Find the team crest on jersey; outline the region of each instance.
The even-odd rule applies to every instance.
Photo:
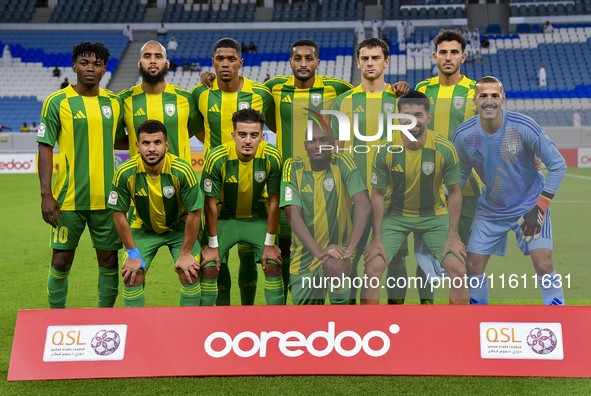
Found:
[[[249,107],[249,103],[247,102],[240,102],[239,105],[239,110],[248,109]]]
[[[257,171],[259,172],[255,172],[255,180],[260,183],[261,183],[265,180],[266,176],[266,172],[264,171]]]
[[[319,94],[311,94],[311,101],[314,106],[318,106],[320,104],[321,100],[321,95]]]
[[[165,107],[165,111],[168,116],[172,117],[175,113],[175,111],[176,109],[174,104],[166,104]]]
[[[163,193],[166,198],[172,198],[174,194],[174,187],[170,186],[167,186],[163,187]]]
[[[108,106],[102,106],[102,111],[104,115],[107,119],[110,119],[112,115],[112,111],[110,107]]]
[[[383,108],[385,113],[390,114],[394,111],[394,104],[390,103],[384,103]]]
[[[517,143],[507,144],[507,149],[508,153],[512,155],[516,155],[518,150],[517,149]]]
[[[453,104],[455,108],[459,110],[463,106],[465,102],[465,98],[463,97],[454,97],[453,100]]]
[[[434,168],[434,163],[432,162],[423,162],[422,167],[424,174],[428,176],[429,175],[433,172]]]
[[[334,187],[334,180],[333,178],[329,178],[324,181],[324,188],[328,191],[332,191]]]

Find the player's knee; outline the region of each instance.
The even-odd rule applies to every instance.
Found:
[[[136,274],[135,278],[132,283],[131,275],[128,279],[126,283],[125,281],[125,287],[130,288],[138,286],[144,283],[145,277],[145,272],[143,271],[138,271]]]
[[[219,272],[216,266],[208,266],[210,267],[206,267],[201,270],[201,278],[204,279],[217,279],[218,277]]]
[[[99,264],[100,267],[108,269],[113,269],[118,267],[118,251],[104,251],[100,254],[98,258]]]
[[[554,270],[553,262],[551,256],[552,255],[545,255],[545,256],[537,258],[534,262],[534,266],[537,274],[539,275],[543,275],[552,273]]]
[[[327,276],[332,277],[339,277],[347,274],[350,272],[351,264],[350,260],[332,259],[328,259],[324,265],[324,269]]]
[[[387,263],[381,257],[377,257],[370,262],[366,264],[364,273],[369,277],[381,278],[387,266]]]
[[[61,272],[68,272],[71,268],[73,262],[74,256],[74,250],[54,250],[53,252],[51,266],[55,269]]]
[[[443,261],[442,265],[446,271],[449,277],[454,278],[462,278],[468,275],[468,272],[466,266],[464,266],[460,260],[454,257],[449,257]]]
[[[265,268],[264,272],[265,276],[273,277],[282,275],[281,268],[280,266],[274,263],[267,262],[266,268]]]
[[[180,272],[179,275],[179,279],[182,285],[194,285],[197,281],[198,283],[199,279],[198,276],[194,276],[191,274],[189,274],[190,279],[188,278],[187,277],[184,272]]]

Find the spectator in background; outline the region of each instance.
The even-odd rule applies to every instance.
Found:
[[[248,52],[248,47],[245,42],[242,42],[241,45],[241,52],[244,54]]]
[[[197,60],[196,60],[192,63],[191,68],[191,72],[201,72],[201,66]]]
[[[191,67],[188,60],[186,58],[182,66],[182,71],[185,72],[189,72],[191,69]]]
[[[264,81],[265,82],[269,80],[271,79],[269,78],[271,78],[269,74],[267,73],[266,77]]]
[[[167,49],[168,52],[172,51],[176,51],[178,48],[178,43],[179,42],[175,41],[174,37],[171,37],[170,41],[168,42]]]
[[[36,123],[37,122],[33,122],[33,123],[30,127],[30,132],[34,132],[34,133],[38,132],[38,127]]]
[[[24,124],[23,122],[23,125],[20,129],[21,132],[30,132],[30,128],[27,124],[26,121]]]
[[[481,44],[481,45],[483,48],[487,48],[491,45],[490,44],[489,40],[487,36],[486,36],[482,39]]]
[[[480,37],[480,32],[478,28],[475,28],[473,34],[473,39],[474,41],[473,45],[475,45],[477,49],[479,48],[481,44]]]
[[[10,50],[10,48],[7,44],[4,48],[2,59],[3,59],[4,68],[10,68],[12,65],[12,58]]]
[[[176,72],[176,71],[178,67],[178,66],[174,59],[170,61],[169,71],[170,70],[172,72]]]
[[[5,126],[0,123],[0,132],[5,131],[11,131],[13,130],[9,127]]]
[[[251,41],[249,46],[248,51],[250,53],[255,53],[257,52],[257,48],[253,41]]]
[[[402,46],[404,44],[405,40],[405,26],[404,21],[400,21],[400,22],[397,26],[397,40],[399,44],[399,46]]]
[[[68,87],[69,86],[69,82],[67,78],[66,77],[60,86],[60,89],[63,89]]]
[[[389,39],[385,34],[384,36],[383,34],[382,39],[388,46],[389,48],[391,44]]]
[[[410,40],[411,37],[414,32],[414,27],[408,19],[405,23],[405,38],[406,40]]]
[[[573,115],[573,126],[576,127],[581,127],[581,118],[580,111],[579,109],[575,109]]]
[[[547,74],[545,68],[545,64],[541,64],[537,72],[537,76],[539,80],[539,87],[546,87],[547,85]]]
[[[481,56],[480,51],[477,50],[474,57],[474,61],[475,63],[479,62],[477,63],[482,63],[482,54]]]
[[[127,25],[123,30],[122,35],[128,37],[130,42],[133,42],[133,35],[132,30],[130,26],[131,25]]]
[[[554,30],[552,24],[548,21],[547,21],[543,28],[543,33],[553,33]]]
[[[55,67],[52,73],[53,75],[53,77],[57,77],[59,78],[61,74],[61,70],[57,67],[59,66],[55,66]]]
[[[157,31],[157,35],[160,36],[164,36],[168,33],[168,29],[166,28],[165,27],[163,22],[162,21],[161,26]]]
[[[379,38],[379,23],[375,18],[372,23],[372,37]]]
[[[359,21],[356,28],[355,27],[355,32],[357,40],[358,43],[363,42],[361,41],[365,40],[365,28],[363,22],[364,21]]]

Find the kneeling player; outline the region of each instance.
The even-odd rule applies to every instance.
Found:
[[[231,248],[238,243],[250,244],[254,247],[256,261],[261,262],[265,275],[264,294],[268,305],[283,305],[283,282],[281,272],[281,253],[275,242],[279,219],[279,196],[281,181],[281,155],[277,149],[263,140],[264,114],[248,107],[233,114],[232,121],[234,130],[232,133],[233,141],[214,148],[207,155],[202,176],[202,182],[205,195],[205,207],[206,225],[210,244],[204,248],[204,255],[216,257],[203,266],[201,283],[203,290],[202,305],[214,305],[217,295],[217,279],[220,267],[220,257],[225,257]]]
[[[403,132],[394,133],[391,142],[382,140],[380,149],[374,156],[371,179],[372,188],[373,226],[372,240],[365,250],[365,276],[380,279],[384,271],[410,232],[420,235],[436,258],[442,258],[441,265],[451,279],[451,286],[449,300],[451,304],[467,303],[469,293],[465,282],[466,270],[464,262],[465,247],[459,239],[457,230],[462,200],[461,196],[459,166],[457,154],[452,144],[445,138],[427,129],[431,118],[429,98],[420,92],[411,91],[401,96],[397,104],[399,113],[414,115],[417,121],[416,127],[408,130],[417,141],[411,141]],[[370,282],[362,288],[361,301],[366,304],[379,304],[379,288]],[[384,194],[388,186],[392,190],[388,211],[384,214]],[[442,183],[448,188],[449,215],[443,202]],[[410,119],[401,119],[401,124],[410,124]],[[436,273],[443,273],[439,267]]]
[[[560,275],[556,274],[552,260],[552,249],[553,245],[549,204],[556,193],[566,170],[565,160],[541,127],[530,118],[521,114],[502,110],[505,97],[503,85],[497,78],[488,76],[479,80],[475,87],[474,101],[478,108],[479,115],[471,118],[457,128],[453,138],[460,160],[462,184],[467,181],[472,166],[486,186],[479,200],[468,243],[467,267],[469,278],[471,304],[488,304],[488,283],[484,270],[491,254],[505,256],[508,231],[514,230],[519,247],[525,255],[530,254],[538,277],[543,300],[546,305],[564,305],[564,296]],[[534,169],[534,159],[537,154],[549,171],[545,182],[543,174]]]
[[[304,142],[308,156],[289,159],[284,165],[281,206],[285,208],[292,231],[291,268],[291,295],[294,304],[324,304],[327,293],[332,304],[348,304],[351,286],[349,277],[352,257],[371,213],[371,206],[366,187],[352,158],[345,154],[330,153],[333,142],[332,133],[314,125],[312,139]],[[355,205],[352,223],[351,221],[352,201]]]
[[[145,306],[144,287],[144,280],[151,263],[159,248],[163,246],[168,247],[175,262],[175,269],[181,282],[180,299],[180,306],[200,306],[201,288],[198,278],[200,245],[197,239],[199,231],[203,202],[198,181],[190,163],[167,152],[169,145],[166,128],[159,120],[147,120],[138,125],[136,145],[139,153],[119,166],[114,177],[112,188],[108,201],[108,207],[112,208],[116,228],[127,251],[122,269],[125,284],[123,294],[125,307],[134,307]],[[130,228],[126,215],[132,199],[136,208],[137,216]]]

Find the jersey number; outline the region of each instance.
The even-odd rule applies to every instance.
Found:
[[[63,243],[67,242],[68,232],[68,231],[67,227],[63,226],[58,229],[53,231],[53,243],[57,243],[59,237],[59,243]]]

